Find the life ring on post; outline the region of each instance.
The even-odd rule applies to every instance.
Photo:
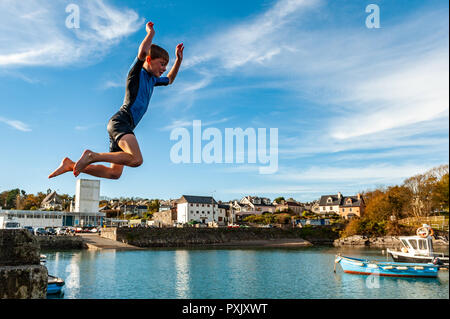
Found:
[[[430,233],[428,228],[426,227],[421,227],[417,229],[416,233],[419,237],[424,238],[428,237],[429,233]]]
[[[434,234],[434,230],[431,228],[429,228],[429,236],[433,236]]]

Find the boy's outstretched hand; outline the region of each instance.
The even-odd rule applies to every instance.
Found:
[[[183,43],[181,43],[177,45],[176,50],[176,54],[177,60],[178,58],[181,62],[183,58],[183,53],[184,47]]]
[[[148,22],[146,25],[146,32],[149,33],[155,33],[154,27],[153,29],[154,23],[152,22]]]

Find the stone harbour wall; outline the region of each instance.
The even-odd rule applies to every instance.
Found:
[[[40,265],[40,247],[38,242],[35,237],[26,230],[2,230],[0,232],[0,299],[41,299],[46,298],[48,275],[46,266]]]
[[[366,236],[358,235],[357,235],[336,239],[333,244],[335,246],[358,246],[381,247],[390,247],[388,248],[400,247],[402,246],[400,241],[398,237],[392,236],[376,237],[372,238]],[[448,241],[440,239],[433,239],[433,247],[448,247]]]
[[[39,244],[41,249],[52,250],[54,249],[57,250],[84,249],[88,248],[87,247],[81,236],[64,235],[62,236],[34,236]]]
[[[100,236],[139,247],[186,247],[208,245],[235,244],[259,241],[292,240],[305,240],[305,244],[311,243],[316,244],[332,244],[334,240],[338,237],[338,233],[330,228],[307,229],[303,228],[284,229],[274,228],[269,229],[265,228],[195,228],[191,227],[187,228],[136,228],[103,228]]]

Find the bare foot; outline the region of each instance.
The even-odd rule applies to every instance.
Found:
[[[80,158],[75,164],[73,167],[73,172],[76,178],[79,175],[84,168],[93,162],[92,155],[95,153],[89,150],[85,150]]]
[[[48,178],[52,178],[62,174],[73,170],[73,168],[74,162],[68,158],[67,157],[63,159],[59,167],[52,173],[48,176]]]

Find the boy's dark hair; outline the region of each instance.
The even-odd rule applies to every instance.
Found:
[[[150,52],[150,56],[152,60],[154,59],[161,58],[169,62],[169,55],[167,51],[161,47],[155,44],[152,44],[151,47]]]

